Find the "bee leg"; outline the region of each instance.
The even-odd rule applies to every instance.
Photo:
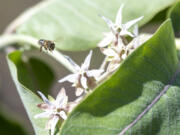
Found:
[[[40,52],[42,52],[42,45],[40,48]]]
[[[46,52],[48,53],[48,49],[49,48],[45,47]]]

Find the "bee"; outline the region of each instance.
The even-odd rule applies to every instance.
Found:
[[[42,39],[41,38],[38,42],[38,43],[40,46],[40,53],[42,51],[42,47],[43,48],[48,51],[49,49],[49,51],[53,51],[55,47],[55,43],[53,41]]]

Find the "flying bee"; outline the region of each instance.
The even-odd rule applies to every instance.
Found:
[[[40,46],[40,53],[42,50],[43,47],[45,50],[53,51],[55,47],[55,43],[53,41],[42,39],[41,38],[38,42],[38,43]]]

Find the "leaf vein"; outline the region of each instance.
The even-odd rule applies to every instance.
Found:
[[[167,91],[171,85],[175,81],[176,77],[180,71],[180,63],[177,70],[171,79],[168,83],[168,84],[164,86],[164,88],[155,98],[151,103],[151,104],[148,105],[144,110],[144,111],[137,116],[136,119],[123,129],[119,134],[120,135],[122,135],[135,125],[150,109],[155,105],[153,104],[156,104],[159,100]]]

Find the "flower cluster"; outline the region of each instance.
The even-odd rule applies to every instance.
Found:
[[[107,24],[110,29],[110,32],[106,33],[104,33],[104,39],[100,42],[99,42],[98,46],[103,54],[107,56],[107,61],[110,61],[109,68],[108,66],[108,71],[112,71],[116,69],[120,65],[121,61],[125,59],[133,50],[139,46],[138,31],[138,27],[136,23],[142,19],[144,17],[140,17],[136,19],[126,22],[128,23],[123,24],[122,21],[122,10],[124,6],[125,5],[121,5],[121,6],[116,17],[116,19],[115,23],[114,23],[106,17],[102,16],[101,17]],[[133,33],[132,33],[128,30],[134,25],[135,25]]]
[[[92,54],[91,50],[81,65],[82,66],[77,65],[70,57],[66,56],[65,57],[68,61],[74,68],[76,71],[75,73],[68,75],[58,81],[61,83],[66,81],[70,82],[75,89],[75,95],[79,97],[73,102],[68,102],[68,98],[65,92],[65,88],[62,88],[54,100],[51,96],[48,100],[39,90],[38,93],[44,102],[37,105],[40,109],[45,112],[35,115],[35,118],[50,118],[46,125],[46,129],[50,129],[52,135],[54,135],[56,125],[57,125],[58,121],[62,121],[66,119],[68,114],[81,100],[84,96],[95,88],[101,81],[105,79],[118,68],[120,64],[133,50],[139,46],[138,29],[136,23],[142,19],[143,17],[138,18],[130,21],[124,24],[122,22],[122,10],[124,5],[121,5],[117,15],[115,23],[103,16],[101,17],[107,24],[110,29],[110,32],[104,34],[105,36],[102,41],[98,43],[98,47],[99,47],[101,52],[106,56],[100,68],[98,69],[89,70]],[[134,29],[131,33],[129,29],[134,25]]]

